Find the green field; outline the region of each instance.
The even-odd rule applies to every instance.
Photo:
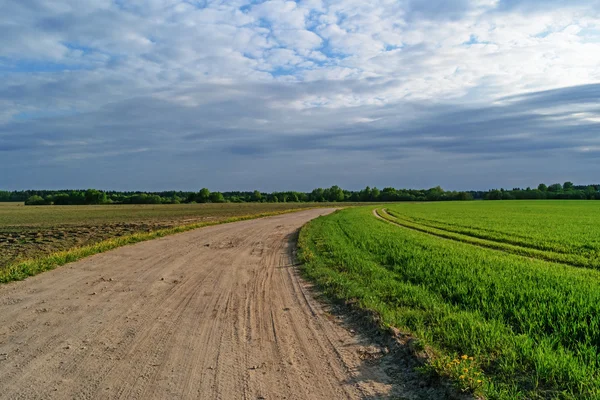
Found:
[[[453,380],[458,387],[492,399],[547,398],[569,399],[600,398],[600,273],[597,269],[600,231],[600,215],[595,202],[542,201],[487,202],[396,204],[377,208],[384,220],[373,215],[374,206],[349,209],[312,221],[302,231],[300,237],[300,258],[305,262],[304,273],[333,299],[350,302],[379,315],[382,325],[396,327],[419,338],[430,356],[429,368]]]
[[[316,203],[243,203],[156,205],[109,205],[87,206],[25,206],[21,203],[0,203],[0,271],[7,266],[23,260],[42,257],[57,252],[79,247],[92,245],[108,239],[123,237],[134,234],[172,228],[184,225],[219,222],[229,218],[313,207]],[[327,203],[319,203],[318,206],[327,206]]]

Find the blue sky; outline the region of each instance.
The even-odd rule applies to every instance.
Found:
[[[91,187],[128,190],[198,189],[205,186],[215,190],[304,190],[336,184],[353,190],[367,185],[423,188],[439,185],[450,190],[533,186],[540,182],[598,183],[600,166],[600,1],[466,0],[293,1],[129,0],[0,0],[0,189]]]

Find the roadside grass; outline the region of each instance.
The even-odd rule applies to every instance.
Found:
[[[302,229],[299,238],[299,258],[303,263],[302,272],[333,300],[351,302],[360,308],[378,314],[382,328],[395,327],[412,334],[425,344],[431,357],[427,367],[452,380],[459,389],[492,399],[600,399],[600,302],[599,271],[523,257],[456,241],[448,240],[392,224],[376,218],[372,213],[373,207],[340,210],[331,215],[313,220]]]
[[[73,248],[68,250],[53,253],[42,257],[20,261],[10,265],[0,270],[0,283],[5,283],[13,281],[22,280],[26,278],[90,256],[124,246],[188,231],[199,228],[221,224],[241,221],[271,216],[280,215],[300,211],[300,209],[286,210],[232,217],[216,221],[212,221],[182,225],[170,228],[156,230],[149,232],[141,232],[119,237],[107,239],[91,245]]]
[[[352,206],[352,203],[219,203],[152,205],[104,205],[82,206],[25,206],[21,203],[0,203],[0,271],[9,265],[28,260],[37,259],[75,248],[90,246],[113,238],[129,236],[138,233],[144,233],[186,225],[220,221],[241,216],[322,207]]]

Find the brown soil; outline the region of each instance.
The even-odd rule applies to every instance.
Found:
[[[430,398],[425,392],[415,393],[404,383],[402,373],[388,366],[388,349],[355,332],[311,298],[294,265],[293,246],[297,231],[306,221],[333,210],[317,209],[274,217],[210,227],[125,247],[89,258],[28,279],[0,286],[0,398],[39,399],[65,398],[180,399],[327,399]]]
[[[0,232],[0,268],[23,259],[35,258],[56,252],[71,249],[75,247],[90,245],[106,239],[142,232],[147,232],[188,224],[219,219],[215,217],[202,217],[204,218],[155,222],[151,221],[144,221],[133,223],[107,223],[95,226],[87,225],[73,225],[42,227],[35,226],[1,227]]]

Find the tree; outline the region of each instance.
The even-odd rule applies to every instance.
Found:
[[[329,196],[328,200],[334,202],[342,202],[344,199],[344,192],[339,186],[335,185],[329,189]]]
[[[196,197],[196,202],[201,203],[206,203],[210,201],[210,197],[211,193],[208,188],[202,188],[198,193]]]
[[[473,200],[473,197],[471,193],[467,192],[459,192],[456,198],[461,201],[468,201]]]
[[[163,202],[163,198],[157,195],[153,194],[148,196],[147,195],[146,204],[162,204]]]
[[[254,191],[251,197],[251,201],[256,202],[260,202],[262,199],[262,195],[259,190],[254,190]]]
[[[495,189],[493,190],[492,190],[486,194],[486,199],[489,200],[501,200],[503,199],[503,195],[502,191]]]
[[[107,202],[107,198],[106,193],[100,191],[95,189],[88,189],[85,193],[84,197],[85,199],[85,204],[104,204]]]
[[[426,196],[427,200],[443,200],[444,191],[439,185],[435,187],[428,189],[427,192]]]
[[[359,194],[360,200],[360,201],[367,202],[365,201],[370,201],[371,197],[371,190],[369,186],[367,186],[364,190],[360,191],[360,196]]]
[[[574,188],[574,184],[572,182],[568,181],[563,184],[563,188],[565,191],[572,190]]]
[[[36,195],[32,195],[34,196],[31,196],[26,200],[25,205],[44,205],[47,203],[46,202],[43,197]]]
[[[545,192],[549,189],[548,188],[544,183],[540,183],[538,186],[538,190],[544,192]]]
[[[222,193],[218,192],[213,192],[211,193],[210,194],[210,201],[214,203],[224,203],[225,201],[225,199]]]
[[[549,186],[548,189],[549,192],[553,192],[558,193],[562,191],[563,189],[562,185],[560,183],[556,183]]]
[[[590,185],[590,186],[587,187],[585,192],[588,199],[594,199],[596,195],[597,192],[595,187]]]
[[[325,201],[324,194],[324,190],[321,188],[317,188],[312,191],[310,195],[310,200],[314,202],[323,202]]]
[[[56,205],[69,205],[70,203],[70,196],[66,193],[59,193],[54,196],[54,201],[52,202]]]
[[[379,201],[381,193],[379,189],[375,187],[371,190],[371,194],[370,199],[372,201]]]

